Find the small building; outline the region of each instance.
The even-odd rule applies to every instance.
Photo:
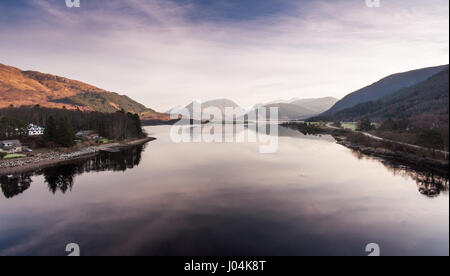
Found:
[[[28,135],[31,136],[43,135],[45,130],[44,128],[33,124],[29,124],[28,129]]]
[[[15,153],[22,152],[22,146],[19,140],[2,140],[4,141],[0,141],[0,150],[5,152],[8,153]]]
[[[91,130],[84,130],[76,133],[75,136],[80,139],[93,140],[99,139],[100,136],[95,131]]]

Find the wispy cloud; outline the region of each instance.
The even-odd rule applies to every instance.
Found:
[[[130,1],[82,1],[81,9],[67,9],[62,1],[33,0],[34,9],[23,9],[30,17],[26,20],[1,24],[2,40],[0,44],[1,62],[21,67],[54,73],[81,80],[114,91],[125,93],[149,106],[164,110],[174,105],[187,103],[194,98],[207,99],[219,97],[228,97],[244,105],[281,98],[333,96],[339,97],[391,73],[422,67],[448,63],[449,39],[449,2],[440,0],[422,1],[382,1],[381,8],[366,8],[364,0],[340,1],[289,1],[289,9],[280,9],[273,13],[253,14],[246,19],[244,10],[237,21],[231,16],[225,18],[208,16],[209,12],[201,2],[191,1],[134,0]]]

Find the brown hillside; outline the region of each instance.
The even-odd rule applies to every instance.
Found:
[[[32,71],[23,71],[17,68],[5,65],[0,63],[0,108],[4,108],[13,105],[14,107],[36,105],[44,107],[75,109],[79,109],[85,111],[96,111],[108,113],[123,109],[128,112],[137,113],[149,120],[170,120],[169,115],[157,112],[142,105],[125,96],[120,95],[82,82],[58,76]]]

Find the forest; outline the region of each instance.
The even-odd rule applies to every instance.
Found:
[[[62,109],[44,108],[37,105],[32,107],[12,107],[0,109],[0,139],[15,139],[23,137],[27,135],[26,126],[31,123],[47,128],[46,134],[53,138],[58,137],[62,139],[70,140],[77,131],[84,130],[92,130],[98,132],[99,135],[112,140],[122,140],[132,138],[144,137],[145,134],[141,126],[141,122],[139,116],[122,110],[114,113],[107,113],[73,110]]]

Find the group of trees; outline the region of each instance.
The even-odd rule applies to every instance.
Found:
[[[56,120],[53,116],[50,116],[45,124],[44,137],[46,141],[49,141],[65,147],[69,147],[74,144],[75,132],[68,118],[65,116],[58,117]]]
[[[358,121],[357,126],[357,130],[360,131],[370,131],[375,129],[375,127],[373,123],[372,123],[368,117],[365,117]]]
[[[419,118],[409,119],[404,118],[400,119],[395,119],[389,118],[381,123],[380,127],[378,128],[377,133],[382,136],[387,133],[395,134],[395,140],[399,140],[404,142],[416,144],[433,150],[438,149],[448,150],[448,123],[446,128],[444,124],[439,124],[442,120],[434,120],[424,117]]]
[[[369,131],[376,130],[375,135],[391,140],[399,141],[405,143],[414,144],[431,149],[433,152],[437,149],[442,150],[448,150],[449,145],[448,126],[448,122],[446,122],[441,118],[429,117],[423,115],[420,117],[415,117],[412,119],[402,118],[392,119],[394,118],[389,118],[380,123],[379,127],[375,127],[375,124],[371,121],[369,117],[365,117],[358,121],[357,126],[357,131]],[[336,127],[341,127],[341,123],[339,121],[335,121],[332,125]]]
[[[73,137],[75,132],[81,130],[92,130],[98,132],[99,135],[114,140],[121,140],[141,137],[145,135],[141,125],[139,115],[126,112],[122,110],[114,113],[86,112],[75,110],[44,108],[37,106],[32,107],[21,107],[0,109],[0,122],[8,122],[4,124],[0,123],[0,135],[8,134],[8,138],[12,138],[11,129],[20,129],[27,130],[27,124],[30,123],[46,127],[45,133],[46,139],[65,146],[73,144]],[[23,132],[19,131],[15,136],[19,136]]]
[[[28,135],[28,129],[27,125],[24,121],[11,117],[7,116],[1,117],[0,115],[0,139],[4,140],[5,139],[17,139]]]

